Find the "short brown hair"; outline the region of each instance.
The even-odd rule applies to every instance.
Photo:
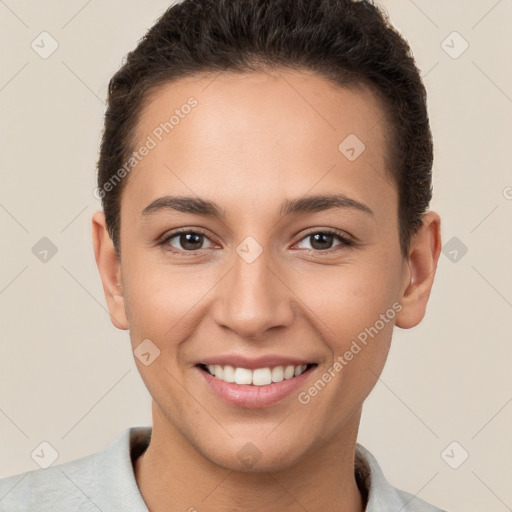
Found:
[[[186,76],[197,76],[203,73],[226,71],[242,72],[280,67],[309,70],[344,87],[368,85],[380,100],[386,114],[390,145],[389,172],[397,185],[399,197],[398,211],[400,247],[403,255],[407,256],[411,236],[420,228],[432,196],[433,145],[426,104],[426,91],[408,44],[391,25],[386,12],[368,0],[183,0],[168,9],[128,55],[125,62],[110,80],[107,106],[98,167],[98,183],[108,229],[116,251],[120,256],[120,211],[121,195],[128,176],[119,181],[119,185],[106,187],[129,158],[134,149],[134,134],[138,119],[151,91],[159,86]]]

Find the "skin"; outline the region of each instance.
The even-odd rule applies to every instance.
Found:
[[[129,329],[133,350],[148,337],[161,352],[149,367],[134,359],[152,398],[153,430],[151,444],[135,465],[135,476],[144,499],[152,512],[196,509],[202,511],[362,511],[365,507],[354,477],[354,453],[362,405],[384,367],[394,327],[411,328],[423,319],[441,249],[440,218],[434,211],[424,215],[422,229],[413,236],[407,258],[401,257],[398,234],[398,193],[386,169],[388,155],[387,126],[377,99],[369,90],[340,88],[310,72],[283,70],[274,73],[256,72],[187,78],[159,87],[135,130],[138,148],[159,124],[194,95],[199,104],[133,169],[121,200],[121,261],[117,258],[101,211],[92,218],[94,250],[112,322],[118,329]],[[208,356],[231,353],[253,356],[270,353],[304,358],[318,364],[300,390],[307,390],[351,345],[356,336],[378,320],[396,302],[403,308],[306,406],[298,402],[296,392],[267,408],[251,409],[232,406],[210,392],[199,377],[196,362]],[[343,207],[282,217],[278,212],[283,200],[328,193],[343,194],[368,206],[374,214]],[[197,196],[214,202],[226,212],[224,220],[166,209],[142,218],[141,211],[157,197],[172,195]],[[205,234],[190,251],[179,236],[160,246],[156,241],[181,227],[201,229]],[[348,134],[356,134],[367,148],[355,161],[349,161],[337,148]],[[263,253],[249,264],[235,250],[248,235],[258,241]],[[356,241],[347,247],[335,237],[317,245],[310,235],[334,228]],[[245,467],[236,454],[250,441],[262,456],[251,468]]]

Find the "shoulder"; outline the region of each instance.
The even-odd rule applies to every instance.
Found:
[[[56,512],[67,510],[87,510],[86,505],[87,499],[82,489],[84,480],[90,480],[101,467],[101,457],[99,452],[79,459],[49,467],[45,469],[36,469],[5,478],[0,479],[0,510],[7,512],[19,512],[28,510],[46,512],[52,510]]]
[[[125,430],[103,450],[71,461],[55,465],[45,469],[37,469],[0,479],[0,511],[5,512],[65,512],[75,511],[79,512],[103,510],[105,512],[113,510],[121,503],[124,511],[141,512],[146,511],[134,477],[131,460],[131,451],[134,441],[148,434],[148,427],[133,427]]]
[[[370,451],[357,442],[355,461],[359,477],[368,492],[368,502],[365,512],[395,512],[399,510],[402,512],[447,512],[423,500],[412,494],[394,487],[387,481],[377,461]]]

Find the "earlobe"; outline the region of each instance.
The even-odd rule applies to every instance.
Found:
[[[104,212],[98,211],[92,215],[92,235],[95,258],[102,282],[104,292],[112,324],[119,329],[126,330],[129,328],[125,310],[123,289],[120,262],[107,229]]]
[[[396,326],[406,329],[418,325],[424,317],[428,301],[433,284],[438,261],[441,250],[441,220],[438,214],[434,212],[429,212],[423,216],[423,225],[417,233],[412,236],[407,262],[404,266],[405,283],[401,292],[400,302],[403,308],[396,317]]]

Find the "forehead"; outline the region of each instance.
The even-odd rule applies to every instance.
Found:
[[[269,191],[281,198],[285,195],[300,196],[315,186],[315,192],[325,192],[340,187],[366,197],[368,202],[394,198],[395,192],[388,175],[388,127],[379,101],[369,89],[341,87],[311,72],[281,70],[268,72],[226,73],[185,78],[160,86],[150,95],[135,130],[135,150],[150,140],[152,148],[131,173],[125,195],[136,201],[139,211],[152,199],[166,192],[215,196],[220,203],[235,197],[255,203],[259,192],[269,200]]]

